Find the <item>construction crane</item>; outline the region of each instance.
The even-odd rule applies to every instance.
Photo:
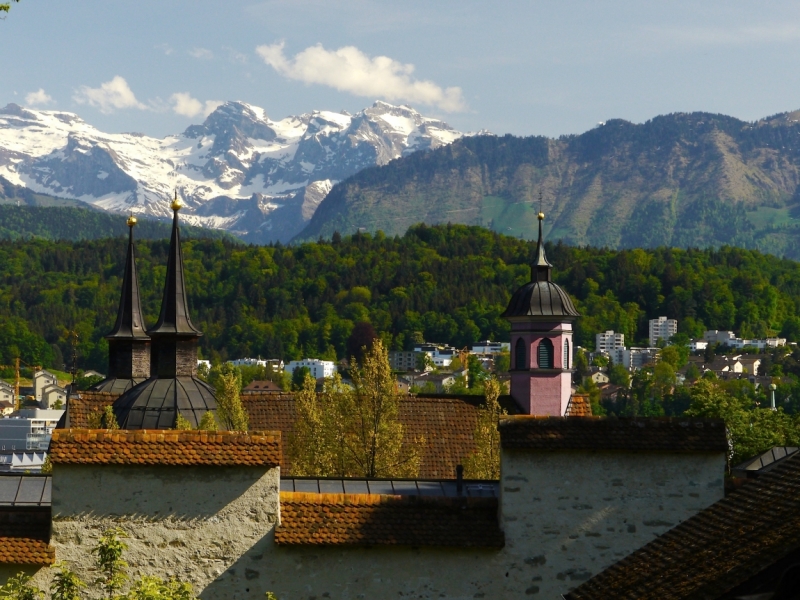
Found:
[[[17,357],[13,366],[7,365],[0,365],[0,368],[5,369],[14,369],[15,373],[15,402],[17,411],[21,408],[20,385],[20,365],[23,364],[32,369],[34,373],[37,371],[42,369],[42,365],[30,365]]]

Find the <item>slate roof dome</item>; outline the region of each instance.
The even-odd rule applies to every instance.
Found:
[[[560,320],[571,320],[580,316],[567,292],[551,280],[551,273],[553,266],[548,262],[545,253],[542,229],[543,213],[539,213],[539,236],[537,244],[536,258],[531,267],[531,281],[518,289],[513,295],[506,310],[500,317],[506,318],[529,317],[556,317]]]
[[[178,414],[187,420],[193,427],[197,427],[206,411],[216,415],[217,405],[213,388],[197,377],[197,361],[198,339],[202,334],[192,323],[189,312],[184,275],[184,267],[180,239],[178,212],[182,205],[176,197],[171,205],[174,215],[165,283],[160,316],[155,326],[145,332],[152,341],[150,360],[149,378],[129,389],[114,402],[113,410],[119,426],[127,430],[146,429],[175,429]]]

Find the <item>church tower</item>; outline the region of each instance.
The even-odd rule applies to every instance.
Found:
[[[572,381],[573,331],[572,324],[579,315],[567,293],[552,281],[552,266],[546,259],[543,236],[543,213],[538,213],[539,234],[534,262],[531,266],[531,281],[515,291],[503,316],[511,322],[511,395],[525,413],[535,415],[564,416],[570,399]]]
[[[213,388],[197,377],[198,342],[202,333],[192,324],[188,308],[180,235],[178,213],[182,205],[176,195],[171,207],[174,213],[166,277],[160,315],[157,324],[147,332],[152,341],[149,378],[120,396],[114,403],[113,407],[119,426],[124,429],[175,429],[178,413],[196,428],[206,412],[216,413],[216,400]]]
[[[132,216],[128,218],[129,234],[128,249],[117,318],[113,330],[105,337],[108,341],[108,377],[93,387],[93,391],[107,392],[115,394],[121,394],[149,377],[150,369],[150,337],[146,334],[142,313],[134,246],[133,231],[138,219]]]

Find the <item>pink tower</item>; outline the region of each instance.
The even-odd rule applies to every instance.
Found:
[[[579,315],[567,293],[551,280],[552,265],[546,259],[542,229],[543,213],[539,213],[539,234],[535,259],[531,267],[531,281],[515,291],[503,316],[511,322],[511,395],[524,412],[533,415],[564,416],[570,399],[573,365],[572,324]]]

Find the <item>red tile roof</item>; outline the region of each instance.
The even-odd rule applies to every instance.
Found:
[[[499,428],[502,447],[506,449],[573,450],[605,450],[691,452],[727,452],[728,446],[724,421],[720,419],[675,418],[634,418],[513,416],[501,419]]]
[[[312,494],[293,492],[281,492],[281,525],[275,529],[275,542],[280,545],[340,545],[361,546],[384,545],[476,547],[501,548],[504,544],[504,536],[498,525],[498,504],[495,498],[432,498],[412,496],[394,496],[359,494]]]
[[[779,561],[800,550],[800,452],[784,460],[779,466],[680,524],[578,587],[565,597],[569,600],[604,600],[611,598],[622,600],[709,600],[718,598]]]
[[[55,561],[55,550],[49,543],[51,514],[50,509],[29,509],[15,508],[0,510],[0,563],[20,565],[52,565]]]
[[[278,466],[280,462],[280,432],[253,432],[247,433],[168,430],[139,430],[133,431],[117,430],[61,429],[53,432],[49,455],[54,464],[126,464],[244,466]]]
[[[424,396],[403,396],[400,405],[400,420],[404,425],[407,438],[411,439],[425,437],[425,447],[421,461],[419,477],[427,479],[451,478],[455,476],[455,467],[474,451],[474,433],[477,422],[478,407],[484,400],[483,396],[467,395],[428,395]],[[282,474],[291,475],[291,465],[286,441],[293,430],[295,420],[294,397],[291,392],[268,392],[258,391],[241,394],[242,403],[249,416],[250,427],[255,430],[280,431],[283,439],[281,465]],[[70,427],[85,428],[89,426],[88,417],[92,412],[102,412],[104,406],[112,404],[117,396],[104,394],[81,392],[81,398],[70,400]],[[500,402],[511,415],[519,411],[510,396],[501,396]]]
[[[592,416],[592,410],[589,395],[587,394],[572,394],[567,406],[565,413],[565,416]]]
[[[245,393],[252,391],[267,391],[280,392],[281,388],[275,382],[267,380],[263,381],[254,380],[245,387],[243,388],[242,392]]]

